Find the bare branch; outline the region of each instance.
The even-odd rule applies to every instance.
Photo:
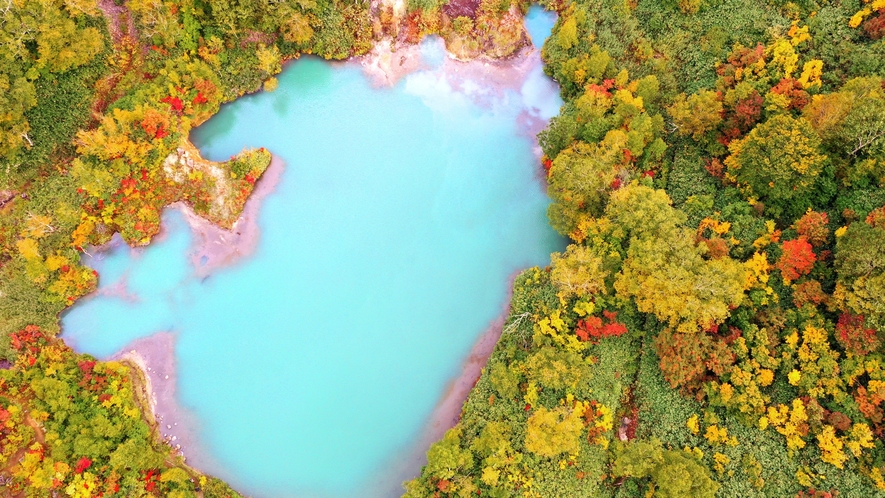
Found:
[[[28,215],[28,223],[41,228],[44,232],[48,233],[52,233],[56,231],[56,227],[49,223],[42,220],[40,216],[37,216],[29,212]]]
[[[516,316],[513,321],[504,328],[503,331],[504,334],[510,333],[519,327],[525,319],[531,316],[529,312],[525,312],[521,314]]]
[[[859,144],[849,155],[853,156],[857,154],[861,150],[866,147],[870,145],[874,142],[881,137],[885,136],[885,128],[884,128],[865,141],[863,137],[859,137],[858,140]]]

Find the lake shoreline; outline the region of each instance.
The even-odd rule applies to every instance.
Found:
[[[201,473],[217,475],[223,468],[200,443],[199,421],[196,415],[181,405],[177,395],[178,383],[175,348],[176,337],[173,332],[163,331],[135,340],[118,352],[109,357],[104,361],[119,361],[139,371],[133,381],[141,399],[147,421],[159,440],[167,445],[191,467]],[[377,489],[387,489],[398,496],[402,491],[402,483],[417,476],[426,462],[426,453],[430,446],[458,423],[465,403],[498,343],[509,315],[514,281],[522,270],[513,273],[508,280],[506,298],[500,312],[477,338],[460,366],[458,375],[450,380],[419,433],[403,452],[397,454],[386,469],[380,472]]]
[[[177,397],[178,382],[175,349],[176,336],[173,332],[163,331],[133,341],[120,351],[105,360],[121,362],[134,370],[132,377],[136,398],[143,410],[143,415],[157,441],[171,447],[173,457],[177,457],[192,470],[205,475],[217,475],[223,468],[200,443],[199,420],[195,414],[181,405]]]
[[[106,360],[124,362],[140,371],[140,386],[135,386],[142,390],[150,426],[156,428],[156,438],[169,445],[184,461],[190,460],[189,465],[199,472],[217,474],[222,467],[200,443],[199,421],[195,415],[180,404],[177,394],[178,379],[176,371],[175,333],[167,331],[161,331],[133,341]],[[181,201],[168,206],[182,213],[194,237],[190,260],[197,278],[206,278],[215,271],[236,263],[240,258],[250,256],[257,247],[261,235],[258,218],[263,200],[273,192],[281,180],[286,165],[280,156],[272,155],[271,163],[258,180],[242,211],[231,229],[225,229],[195,213],[192,207]]]
[[[402,493],[402,484],[420,475],[421,469],[427,462],[427,451],[434,442],[441,440],[445,433],[459,422],[467,399],[480,377],[500,339],[507,319],[510,315],[511,302],[515,280],[523,270],[517,270],[508,278],[506,299],[498,316],[494,318],[474,343],[461,365],[459,374],[449,382],[416,439],[411,442],[408,450],[404,451],[380,480],[380,488]]]
[[[142,372],[147,414],[155,421],[158,437],[188,459],[195,469],[218,475],[222,468],[199,444],[199,422],[193,414],[181,406],[176,396],[175,334],[165,331],[135,340],[108,359],[126,362]],[[476,339],[468,354],[463,358],[458,375],[449,382],[417,436],[383,473],[384,488],[401,494],[401,483],[418,475],[426,461],[427,448],[458,422],[465,402],[496,346],[509,312],[513,281],[522,270],[517,270],[508,279],[506,296],[499,314]],[[224,229],[196,214],[191,207],[180,201],[169,206],[183,213],[194,237],[190,258],[196,278],[207,278],[214,272],[254,253],[261,236],[258,218],[263,201],[275,190],[285,169],[284,160],[273,154],[271,163],[257,182],[231,230]],[[517,97],[531,72],[542,67],[539,51],[529,45],[515,55],[502,60],[480,60],[460,61],[447,54],[440,67],[442,76],[452,88],[467,95],[478,103],[490,106],[498,99]],[[413,72],[434,68],[423,65],[420,45],[411,45],[391,53],[413,60],[413,64],[390,69],[383,80],[373,80],[377,84],[394,84]],[[535,135],[546,125],[546,121],[524,110],[517,120],[516,129],[531,140],[534,156],[541,158]],[[361,56],[342,62],[361,66],[369,79],[373,79],[372,71],[383,70],[377,59]],[[539,161],[536,178],[546,188],[546,181]],[[230,473],[224,472],[226,480],[232,484]]]
[[[112,355],[101,359],[105,361],[118,361],[138,371],[133,376],[133,382],[147,422],[160,442],[169,445],[175,455],[179,456],[198,472],[216,474],[222,467],[199,442],[199,421],[195,415],[180,404],[177,395],[178,378],[176,372],[175,333],[168,331],[159,331],[150,335],[136,339]],[[190,258],[196,278],[203,278],[252,254],[261,238],[258,218],[263,200],[273,192],[280,181],[285,167],[284,160],[273,154],[271,163],[256,183],[239,216],[230,229],[225,229],[195,213],[190,205],[182,201],[169,205],[166,209],[175,209],[182,213],[194,237]],[[105,295],[114,295],[134,302],[138,297],[126,294],[125,277],[117,286],[95,292]],[[93,248],[93,255],[121,246],[129,247],[118,235],[107,243]],[[151,242],[161,242],[167,235],[165,225]],[[76,350],[77,343],[68,343]]]
[[[178,420],[183,418],[175,397],[177,378],[175,374],[174,335],[169,332],[159,332],[150,336],[138,339],[129,344],[121,351],[108,358],[109,361],[119,361],[138,369],[140,373],[136,388],[142,391],[144,407],[150,420],[150,425],[156,429],[158,437],[179,452],[183,444],[188,444],[187,436],[178,437]],[[172,421],[167,427],[163,427],[166,420]]]
[[[392,471],[384,472],[384,488],[401,490],[401,483],[418,475],[426,461],[426,450],[458,422],[465,402],[497,344],[509,313],[514,280],[522,270],[518,270],[508,277],[506,297],[499,314],[477,338],[461,365],[459,374],[450,381],[418,435],[406,452],[398,456]],[[207,276],[212,272],[252,253],[257,245],[260,235],[257,218],[261,203],[274,189],[281,179],[285,162],[274,154],[271,164],[259,180],[240,217],[231,230],[225,230],[197,215],[186,205],[182,209],[195,235],[196,250],[191,259],[200,276]],[[485,59],[457,60],[448,51],[440,69],[453,89],[464,91],[468,81],[491,92],[475,95],[478,103],[490,106],[493,99],[506,98],[508,92],[518,93],[532,71],[543,67],[539,51],[529,44],[512,56],[502,60]],[[349,59],[339,64],[358,64],[375,86],[393,86],[409,75],[419,71],[433,69],[422,63],[421,45],[409,45],[393,51],[381,41],[370,54]],[[517,129],[531,140],[533,153],[540,161],[541,153],[535,135],[546,126],[547,121],[524,112],[517,118]],[[546,189],[546,177],[539,160],[536,178]],[[391,65],[398,55],[407,62],[400,65]],[[174,414],[175,408],[170,406],[168,411]]]

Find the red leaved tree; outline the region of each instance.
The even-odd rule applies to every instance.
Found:
[[[92,463],[90,459],[86,457],[81,457],[78,461],[75,467],[74,471],[78,474],[82,473],[90,467]]]
[[[575,331],[576,335],[583,341],[595,341],[603,337],[620,336],[627,332],[626,326],[622,323],[616,321],[617,316],[617,312],[603,311],[604,323],[603,318],[596,316],[591,316],[578,321]]]
[[[816,260],[816,256],[812,249],[812,246],[804,236],[794,240],[785,241],[782,246],[782,254],[775,266],[781,271],[785,279],[794,280],[798,279],[801,275],[805,275],[810,272]]]
[[[847,313],[843,313],[839,318],[836,327],[836,340],[848,351],[859,356],[864,356],[877,349],[881,345],[874,329],[866,327],[864,316]]]

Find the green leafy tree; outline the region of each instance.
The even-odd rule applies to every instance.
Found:
[[[632,241],[622,270],[615,282],[615,288],[620,295],[634,299],[637,307],[640,311],[653,313],[661,320],[683,332],[690,332],[708,328],[725,320],[729,315],[730,308],[739,305],[743,298],[744,270],[740,263],[726,257],[708,260],[703,257],[707,246],[695,245],[692,230],[682,229],[665,238],[643,238]]]
[[[885,295],[885,227],[875,226],[862,222],[857,222],[850,225],[844,235],[836,239],[835,268],[837,275],[837,286],[834,295],[840,305],[856,314],[865,316],[868,321],[880,330],[885,330]]]
[[[602,144],[587,144],[579,141],[558,155],[554,161],[550,170],[548,193],[553,201],[547,212],[553,228],[565,235],[576,229],[581,218],[601,215],[611,189],[611,185],[618,173],[618,166],[625,140],[617,143],[613,140]]]
[[[562,23],[555,39],[558,45],[565,50],[569,50],[578,43],[577,19],[573,16],[568,16]]]
[[[841,150],[852,157],[872,157],[885,161],[885,89],[881,88],[884,80],[876,78],[854,80],[845,85],[844,90],[850,93],[854,97],[850,111],[846,115],[838,132],[835,137],[841,146]]]
[[[285,18],[280,27],[284,40],[299,44],[306,44],[313,38],[314,31],[310,24],[308,17],[301,13],[297,12],[291,12]]]
[[[783,211],[799,214],[804,212],[814,204],[827,201],[811,194],[819,194],[816,189],[829,159],[820,150],[821,140],[808,121],[803,118],[794,118],[785,114],[779,114],[756,127],[743,139],[733,141],[729,146],[730,155],[725,161],[728,174],[741,185],[748,187],[751,195]]]
[[[163,45],[170,48],[176,46],[176,41],[183,37],[183,30],[173,9],[173,5],[159,0],[130,0],[127,4],[130,11],[138,22],[140,35],[155,45]]]
[[[637,440],[624,444],[617,441],[614,451],[615,458],[612,468],[613,475],[640,478],[650,478],[654,488],[654,495],[663,498],[714,498],[720,486],[711,478],[708,470],[691,453],[681,450],[666,450],[658,439],[647,441]]]
[[[579,447],[581,433],[584,427],[582,415],[578,410],[566,407],[551,409],[540,407],[529,416],[525,442],[526,449],[530,452],[543,457],[554,457],[563,453],[575,453]]]
[[[0,110],[0,158],[13,159],[22,147],[29,148],[34,145],[28,120],[24,114],[37,104],[35,82],[44,74],[61,73],[88,63],[104,49],[104,38],[96,28],[83,26],[82,18],[99,14],[95,4],[78,1],[63,2],[59,0],[25,0],[18,2],[8,2],[7,8],[0,8]]]
[[[30,125],[25,117],[25,112],[37,104],[35,87],[26,78],[21,76],[11,80],[8,74],[0,74],[0,108],[5,110],[0,116],[0,157],[5,157],[9,159],[23,146],[30,148],[33,143],[29,135],[30,131]]]
[[[448,3],[448,0],[408,0],[408,6],[410,10],[432,11],[439,8]]]
[[[814,96],[811,102],[803,111],[803,116],[808,120],[823,139],[824,146],[833,152],[833,160],[837,167],[837,174],[845,185],[865,185],[870,178],[881,186],[885,181],[885,91],[882,78],[856,78],[849,81],[837,92]]]
[[[882,77],[853,78],[840,88],[839,92],[817,96],[812,101],[809,108],[804,111],[805,116],[812,118],[812,122],[825,140],[843,154],[854,157],[878,157],[885,154],[885,90]]]
[[[462,447],[461,442],[462,429],[458,426],[448,430],[443,438],[431,446],[427,454],[428,462],[425,471],[438,479],[452,479],[461,471],[473,466],[474,460],[472,452],[468,449]]]
[[[676,97],[673,104],[667,109],[679,133],[684,136],[690,136],[694,139],[699,141],[709,132],[715,129],[722,121],[723,105],[717,91],[703,90],[686,98],[684,93]]]
[[[568,391],[574,393],[579,393],[582,386],[592,375],[590,368],[580,355],[557,347],[543,346],[524,363],[527,373],[526,378],[531,382],[536,382],[540,387],[560,391]]]
[[[502,397],[510,399],[516,397],[519,393],[519,384],[520,378],[516,368],[509,366],[502,362],[494,362],[490,364],[489,373],[489,378],[492,385]]]
[[[686,221],[684,213],[672,207],[670,198],[664,190],[656,189],[634,182],[614,192],[605,210],[605,216],[612,224],[612,229],[617,234],[617,238],[624,240],[630,238],[649,238],[662,237],[672,233]]]
[[[552,253],[551,258],[551,280],[565,297],[581,297],[586,295],[603,294],[608,293],[606,281],[612,273],[611,254],[603,251],[607,248],[603,247],[570,244],[564,253]]]
[[[617,228],[627,232],[627,255],[621,271],[616,277],[614,288],[620,296],[634,300],[639,311],[652,313],[681,332],[691,332],[720,323],[729,315],[730,308],[739,305],[743,297],[744,271],[741,264],[727,257],[705,260],[706,245],[695,245],[695,232],[681,226],[686,216],[671,206],[669,199],[664,192],[634,183],[614,193],[605,214]]]

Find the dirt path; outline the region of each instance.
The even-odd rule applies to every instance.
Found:
[[[142,47],[138,42],[138,34],[133,20],[128,10],[123,6],[114,4],[114,0],[99,0],[98,5],[107,22],[113,45],[113,59],[117,68],[97,82],[92,108],[92,121],[86,128],[92,128],[97,126],[108,106],[123,94],[116,88],[124,75],[140,67],[146,47]]]
[[[0,469],[0,486],[5,486],[5,477],[10,479],[16,468],[29,450],[31,446],[35,441],[41,444],[45,449],[45,432],[38,422],[31,418],[30,411],[26,411],[24,415],[24,423],[34,430],[34,438],[21,446],[8,460],[5,466]],[[9,495],[3,495],[12,498],[17,498],[21,496],[26,496],[24,491],[16,493],[8,491]],[[16,400],[21,406],[26,405]]]
[[[31,418],[29,413],[25,415],[25,423],[34,430],[35,438],[38,443],[45,446],[45,431],[35,420]]]
[[[125,35],[133,40],[137,39],[137,35],[133,21],[128,11],[124,6],[115,4],[113,0],[99,0],[98,5],[104,16],[107,20],[110,33],[115,44],[119,44]],[[125,22],[125,34],[123,25]]]

